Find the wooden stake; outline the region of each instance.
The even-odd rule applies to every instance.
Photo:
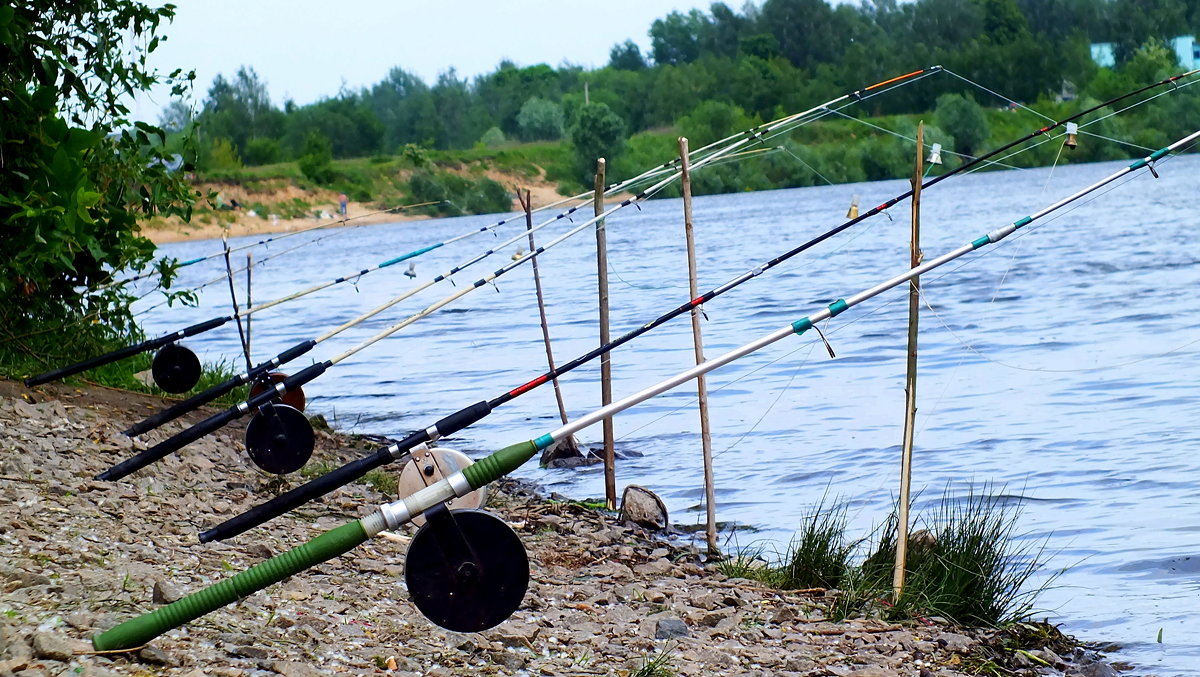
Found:
[[[537,257],[531,260],[541,326],[549,370],[553,372],[555,367],[550,338]],[[523,193],[519,189],[517,192],[518,198],[525,211],[528,235],[529,252],[535,252],[536,248],[533,232],[533,223],[530,192],[527,188]],[[564,425],[568,423],[568,419],[558,379],[554,378],[552,382],[561,420]],[[560,442],[560,446],[567,448],[569,454],[573,456],[580,455],[574,436],[570,436]]]
[[[598,270],[600,345],[609,344],[609,317],[606,238],[604,220],[596,221],[597,261]],[[605,487],[606,502],[609,510],[617,510],[615,470],[615,436],[612,418],[608,416],[603,421]],[[604,195],[606,162],[604,158],[598,158],[594,186],[594,214],[598,216],[604,212]],[[602,406],[612,403],[612,393],[610,353],[606,352],[601,358]]]
[[[246,281],[246,308],[252,308],[252,254],[248,251],[246,257],[247,263],[246,270],[247,274]],[[246,318],[246,351],[250,354],[251,336],[251,324],[252,316],[248,315]]]
[[[698,401],[702,446],[707,526],[706,537],[709,556],[719,555],[717,540],[715,508],[715,496],[707,393],[705,375],[697,376]],[[692,201],[688,141],[686,137],[679,137],[678,141],[680,149],[684,220],[689,274],[689,299],[698,297],[697,270],[692,213]],[[696,364],[704,362],[699,307],[692,307],[691,316]]]
[[[916,407],[917,346],[920,293],[919,277],[913,277],[910,283],[907,363],[905,394],[905,413],[903,434],[901,480],[898,514],[896,559],[893,581],[893,597],[898,600],[903,589],[906,568],[912,455]],[[917,153],[912,184],[912,196],[910,265],[914,268],[921,264],[923,255],[920,249],[919,224],[921,187],[923,179],[923,121],[918,124],[916,140]]]
[[[242,320],[239,309],[237,300],[230,255],[230,251],[228,243],[228,230],[222,233],[222,239],[224,250],[223,258],[226,266],[228,286],[231,297],[231,303],[247,367],[247,371],[251,369],[253,365],[251,358]]]

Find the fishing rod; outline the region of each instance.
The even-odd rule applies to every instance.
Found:
[[[96,479],[109,480],[119,479],[172,453],[269,401],[285,396],[288,392],[309,382],[334,365],[493,280],[622,208],[641,202],[678,178],[681,173],[677,171],[632,198],[627,199],[549,242],[396,324],[332,359],[311,366],[276,383],[272,387],[171,437],[98,475]],[[277,473],[291,472],[301,468],[311,454],[311,427],[300,412],[291,412],[292,426],[304,448],[288,449],[287,434],[262,437],[260,445],[246,444],[252,460],[262,468]],[[834,99],[824,104],[767,125],[761,125],[741,134],[741,138],[697,161],[693,167],[699,168],[730,153],[770,131],[847,99],[861,100],[863,93],[929,71],[923,69]],[[479,418],[463,422],[464,427]],[[304,343],[290,350],[301,350]],[[440,275],[435,282],[445,277]]]
[[[714,154],[719,153],[726,158],[736,156],[740,153],[729,154],[730,147],[719,149],[720,145],[734,140],[734,147],[756,137],[761,140],[761,134],[791,125],[818,111],[823,115],[829,111],[828,107],[846,99],[859,101],[887,90],[873,91],[884,87],[915,78],[918,79],[941,70],[941,66],[934,66],[883,81],[829,101],[822,105],[719,140],[699,149],[700,153],[709,153],[696,162],[697,169],[714,159]],[[303,354],[312,346],[303,349],[302,344],[282,353],[278,357],[195,396],[173,406],[133,426],[125,432],[128,436],[143,433],[198,407],[274,368]],[[675,158],[636,177],[610,186],[606,192],[620,191],[659,175],[678,165],[679,160]],[[574,207],[556,218],[568,216],[578,207]],[[465,265],[453,269],[450,274],[460,271]],[[484,256],[494,253],[493,249],[486,252]],[[442,276],[433,281],[439,281],[447,276]],[[540,224],[535,230],[546,224]],[[479,257],[467,264],[477,261]]]
[[[372,470],[395,461],[405,461],[412,453],[428,449],[428,444],[478,422],[495,408],[600,356],[707,302],[868,218],[880,213],[912,195],[911,189],[841,224],[642,325],[620,337],[596,348],[493,399],[475,403],[439,421],[429,428],[412,433],[403,440],[364,458],[353,461],[278,496],[200,534],[201,542],[227,539],[284,514],[310,501],[325,495],[364,476]],[[923,182],[922,189],[927,189],[957,173],[964,172],[998,154],[1115,102],[1141,92],[1143,88],[1081,112],[1031,133],[1022,138],[980,156],[946,173]],[[1176,80],[1169,78],[1151,86],[1160,86]]]
[[[985,234],[956,249],[851,296],[843,297],[822,309],[733,350],[699,364],[535,438],[508,446],[403,499],[381,505],[370,515],[332,529],[291,550],[267,560],[228,579],[92,637],[96,651],[122,650],[142,645],[160,635],[316,565],[346,553],[384,531],[394,531],[422,514],[429,520],[412,540],[407,558],[406,579],[415,604],[431,621],[457,631],[479,631],[499,624],[518,608],[528,584],[528,561],[523,549],[506,546],[516,535],[496,517],[484,528],[478,511],[451,511],[444,503],[478,489],[519,468],[543,450],[589,426],[788,337],[802,335],[817,324],[963,256],[1000,241],[1020,229],[1139,169],[1153,169],[1156,162],[1173,151],[1200,138],[1199,130],[1041,210]],[[479,613],[447,614],[434,603],[446,600],[458,605],[479,605]]]
[[[229,249],[226,243],[226,248],[209,254],[180,262],[175,263],[176,269],[198,264],[224,255],[250,248],[263,245],[297,235],[319,229],[341,227],[350,221],[366,218],[380,214],[438,204],[444,200],[438,200],[399,206],[346,218],[340,219],[331,223],[319,223],[263,239],[256,242],[244,244]],[[157,270],[153,270],[126,278],[111,281],[92,290],[94,292],[102,291],[115,286],[119,286],[150,277],[162,273]]]

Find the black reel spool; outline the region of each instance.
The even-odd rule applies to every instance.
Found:
[[[300,411],[290,405],[269,403],[262,406],[251,419],[246,430],[246,447],[252,461],[262,470],[276,474],[286,474],[294,472],[303,467],[311,457],[314,446],[314,434],[310,423]]]
[[[201,363],[193,351],[176,343],[164,345],[156,354],[152,363],[152,373],[154,381],[159,388],[169,393],[177,394],[187,392],[195,387],[201,377]]]
[[[426,522],[413,538],[407,552],[405,570],[406,582],[414,603],[424,616],[440,627],[457,632],[479,632],[496,626],[511,616],[519,606],[528,587],[529,575],[528,556],[517,534],[500,519],[487,512],[473,509],[449,510],[441,503],[424,513]]]

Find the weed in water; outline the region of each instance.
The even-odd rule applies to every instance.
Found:
[[[904,590],[899,599],[892,600],[887,615],[900,617],[937,616],[968,626],[1000,626],[1028,619],[1037,596],[1055,576],[1036,588],[1027,590],[1027,583],[1041,568],[1045,542],[1036,543],[1018,538],[1015,529],[1020,513],[1006,506],[1002,493],[985,484],[977,494],[974,489],[963,497],[952,496],[947,489],[931,514],[921,519],[930,537],[922,541],[910,537]],[[893,565],[896,549],[896,518],[894,513],[881,530],[879,544],[852,576],[842,585],[843,595],[834,611],[841,616],[868,611],[874,600],[890,598]]]

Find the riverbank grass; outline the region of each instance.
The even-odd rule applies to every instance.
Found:
[[[1029,619],[1034,611],[1037,598],[1055,576],[1031,588],[1034,577],[1044,569],[1045,541],[1032,540],[1016,532],[1020,514],[987,485],[962,497],[945,492],[927,513],[917,516],[909,540],[904,589],[899,598],[893,598],[892,582],[896,548],[897,518],[893,511],[865,556],[855,557],[871,539],[852,540],[847,534],[845,505],[819,506],[804,523],[786,551],[766,558],[762,547],[746,549],[718,566],[726,576],[748,578],[782,589],[824,588],[838,591],[831,615],[839,620],[859,616],[875,616],[892,620],[940,618],[965,627],[1002,627]]]

